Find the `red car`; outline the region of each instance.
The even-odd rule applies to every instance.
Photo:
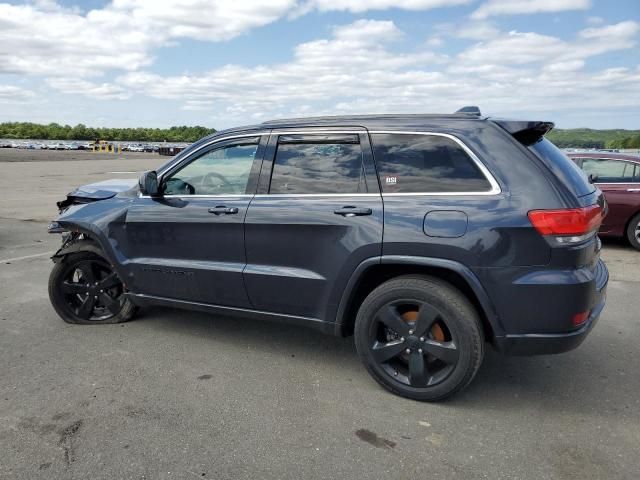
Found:
[[[633,247],[640,250],[640,156],[604,152],[598,153],[568,153],[569,157],[589,175],[593,176],[594,183],[604,192],[609,208],[609,212],[601,226],[599,235],[606,236],[626,237]]]

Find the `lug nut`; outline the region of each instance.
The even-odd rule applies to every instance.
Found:
[[[420,337],[420,341],[423,342],[425,341],[425,337]]]
[[[407,354],[411,353],[411,350],[410,349],[406,349],[405,351]]]
[[[423,353],[423,351],[420,347],[420,349],[418,349],[418,353]]]
[[[394,371],[394,376],[397,376],[398,374],[398,372],[396,371]]]
[[[409,334],[412,335],[414,332],[414,330],[409,330]]]
[[[401,342],[405,342],[405,338],[403,337],[401,337],[400,340]]]

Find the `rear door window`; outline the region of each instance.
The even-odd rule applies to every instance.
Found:
[[[279,137],[273,168],[269,192],[271,194],[346,194],[367,192],[364,175],[362,151],[358,135],[341,135],[284,135]]]
[[[386,193],[472,193],[487,192],[491,190],[491,184],[474,161],[459,144],[450,138],[436,135],[381,133],[371,134],[375,162],[378,170],[382,191]]]
[[[625,183],[634,182],[640,172],[638,167],[634,163],[621,160],[590,158],[585,158],[582,164],[582,168],[587,174],[591,174],[597,176],[596,183]]]

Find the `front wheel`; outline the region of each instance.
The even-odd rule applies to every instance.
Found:
[[[107,260],[93,252],[87,251],[80,251],[68,255],[55,265],[50,275],[48,288],[50,300],[55,310],[65,322],[75,324],[108,324],[124,322],[132,318],[136,308],[125,296],[122,282]]]
[[[406,276],[385,282],[370,293],[361,306],[357,315],[354,334],[357,351],[369,373],[385,388],[398,395],[421,401],[438,401],[450,396],[464,388],[474,377],[480,366],[483,358],[484,338],[479,317],[474,307],[462,293],[451,285],[436,278],[417,276]]]
[[[631,220],[627,228],[627,237],[632,246],[636,249],[640,251],[640,212]]]

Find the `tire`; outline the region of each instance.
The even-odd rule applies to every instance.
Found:
[[[634,216],[627,227],[627,231],[626,232],[627,238],[630,243],[636,250],[640,250],[640,212]]]
[[[71,324],[112,324],[126,322],[134,316],[136,308],[130,300],[125,297],[123,284],[106,258],[96,252],[92,242],[87,242],[88,250],[79,249],[67,255],[54,265],[49,277],[48,290],[50,300],[55,310],[64,321]]]
[[[421,276],[404,276],[387,281],[372,291],[363,302],[357,314],[354,333],[357,351],[368,372],[386,389],[398,395],[420,401],[440,401],[461,390],[471,382],[481,365],[484,353],[484,336],[479,315],[465,295],[448,283],[433,277]],[[388,360],[382,360],[393,354]]]

